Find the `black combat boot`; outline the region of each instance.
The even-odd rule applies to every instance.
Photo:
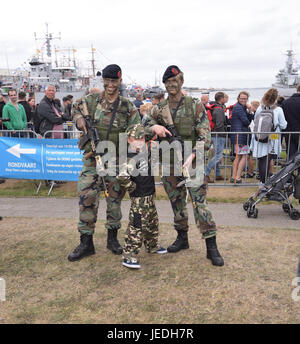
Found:
[[[113,253],[117,255],[121,255],[123,251],[123,249],[118,241],[117,236],[118,230],[116,229],[110,229],[112,230],[108,230],[107,241],[107,249],[111,250],[112,252]]]
[[[95,254],[95,250],[93,242],[93,235],[83,234],[80,236],[80,245],[68,256],[68,260],[72,262],[75,261],[79,260],[87,256],[89,256]]]
[[[224,261],[218,250],[216,242],[216,236],[206,239],[207,255],[207,259],[209,259],[211,260],[213,265],[216,266],[222,266],[224,265]]]
[[[169,253],[175,253],[183,249],[189,249],[188,235],[187,231],[179,230],[178,231],[178,235],[174,243],[170,246],[167,249]]]

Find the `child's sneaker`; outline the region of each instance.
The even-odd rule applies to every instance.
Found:
[[[140,269],[141,267],[141,266],[136,258],[124,258],[122,262],[122,265],[129,268],[134,269]]]
[[[167,249],[166,249],[162,247],[161,247],[155,252],[158,254],[166,254],[168,252]]]

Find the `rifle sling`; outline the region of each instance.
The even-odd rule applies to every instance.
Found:
[[[116,115],[120,99],[119,95],[117,99],[115,102],[114,101],[112,115],[109,128],[107,133],[106,140],[107,142],[109,139],[109,138],[112,128]]]

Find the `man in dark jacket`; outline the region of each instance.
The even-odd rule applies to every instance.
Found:
[[[4,97],[1,93],[0,96],[0,117],[2,117],[2,112],[3,108],[6,104],[6,102]]]
[[[6,104],[6,102],[4,97],[1,93],[0,96],[0,118],[2,118],[2,113],[3,109]],[[3,131],[3,123],[1,119],[0,121],[0,130],[2,129]]]
[[[39,127],[39,131],[42,136],[48,131],[60,131],[64,130],[62,125],[65,120],[69,119],[62,113],[60,108],[55,100],[55,87],[52,85],[48,85],[45,91],[45,97],[43,98],[38,106],[37,111],[38,116],[40,116],[41,120]],[[63,138],[63,133],[58,133],[62,135],[52,135],[53,138]],[[51,133],[47,133],[45,137],[49,138],[51,137]]]
[[[212,182],[209,177],[212,169],[215,168],[216,172],[216,180],[225,180],[221,175],[220,167],[220,163],[223,157],[223,151],[225,146],[226,136],[225,134],[216,134],[225,132],[225,110],[224,106],[225,102],[225,94],[222,92],[217,92],[215,96],[215,101],[210,104],[214,106],[212,113],[212,120],[215,125],[212,131],[212,141],[214,149],[215,154],[208,164],[205,171],[206,179],[208,182]]]
[[[32,114],[31,109],[27,101],[26,100],[26,93],[22,91],[21,90],[18,94],[18,103],[23,105],[23,107],[24,107],[27,119],[27,122],[30,122],[31,120]]]
[[[288,132],[300,132],[300,84],[297,88],[297,93],[296,93],[282,103],[282,108],[284,112],[285,118],[287,122],[287,127],[285,131]],[[299,134],[291,135],[290,144],[287,139],[287,150],[289,153],[289,158],[293,157],[293,156],[299,149],[299,143],[300,139]]]
[[[2,112],[3,108],[6,104],[4,96],[1,93],[0,96],[0,118],[3,118],[2,117]],[[0,130],[3,130],[3,124],[1,119],[0,120]],[[0,184],[4,183],[5,181],[4,179],[0,179]],[[0,220],[2,219],[0,216]]]
[[[63,98],[64,112],[68,118],[68,121],[71,121],[71,113],[72,103],[69,97],[65,97]]]

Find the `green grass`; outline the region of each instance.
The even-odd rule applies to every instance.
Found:
[[[42,187],[37,195],[36,192],[39,181],[21,180],[6,180],[5,184],[0,184],[0,197],[44,197],[67,198],[77,198],[77,182],[70,182],[63,184],[58,188],[53,189],[51,194],[48,197],[49,187],[45,187],[45,182],[42,183]],[[235,203],[242,204],[256,191],[256,187],[209,187],[207,199],[209,203]],[[169,200],[164,190],[163,186],[158,186],[156,189],[156,200]],[[264,204],[272,204],[277,203],[263,200]],[[295,206],[299,205],[298,200],[292,200]],[[129,200],[128,194],[125,195],[125,200]],[[100,198],[104,198],[103,192],[101,193]]]
[[[32,218],[5,218],[0,224],[0,277],[5,279],[7,288],[6,301],[0,303],[0,322],[8,324],[67,323],[137,324],[144,323],[154,324],[217,323],[300,323],[300,302],[294,302],[291,297],[293,289],[292,281],[296,276],[299,250],[300,230],[228,228],[220,228],[218,236],[219,249],[225,259],[225,266],[221,268],[215,267],[205,258],[205,246],[196,227],[192,225],[189,235],[191,249],[172,255],[149,255],[142,250],[140,254],[141,270],[132,272],[121,265],[121,257],[113,255],[106,248],[106,233],[103,222],[98,220],[95,237],[96,255],[71,264],[66,257],[78,244],[79,235],[76,230],[76,220],[41,219],[38,226],[32,226]],[[175,234],[171,225],[161,224],[160,229],[160,243],[166,247],[174,240]],[[127,223],[123,223],[123,228],[119,234],[121,244]]]

